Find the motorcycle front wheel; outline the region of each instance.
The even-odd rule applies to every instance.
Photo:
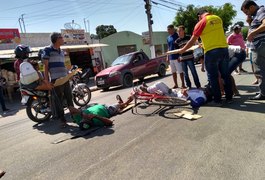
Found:
[[[49,104],[48,98],[42,99],[42,102],[38,97],[37,99],[33,99],[33,97],[30,97],[27,103],[26,112],[28,117],[33,121],[39,123],[43,123],[41,122],[47,121],[49,120],[51,116],[51,112],[49,108],[48,107],[48,102]]]
[[[78,84],[74,87],[73,92],[73,100],[76,105],[82,107],[86,106],[90,101],[91,99],[91,91],[89,87],[85,84]]]

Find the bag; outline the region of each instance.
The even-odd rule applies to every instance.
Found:
[[[24,62],[20,64],[20,82],[25,85],[31,84],[32,83],[38,80],[39,80],[39,76],[37,71],[34,68],[29,62]]]

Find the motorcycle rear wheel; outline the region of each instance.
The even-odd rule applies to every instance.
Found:
[[[41,108],[42,109],[44,108],[42,107],[44,103],[49,103],[49,102],[40,103],[37,98],[36,100],[31,97],[30,97],[27,103],[26,112],[29,118],[30,119],[35,122],[40,123],[44,122],[49,120],[51,116],[51,112],[41,112]],[[48,99],[46,100],[48,101]]]
[[[83,84],[81,85],[78,86],[80,87],[75,88],[73,92],[73,100],[76,105],[82,107],[86,106],[90,101],[91,99],[91,91],[89,87],[87,85]]]

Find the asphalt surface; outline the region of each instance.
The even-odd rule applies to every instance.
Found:
[[[16,102],[7,104],[12,110],[0,118],[0,168],[8,173],[2,179],[100,179],[192,179],[265,179],[265,114],[264,101],[249,101],[248,98],[257,92],[257,86],[251,85],[254,80],[253,74],[234,75],[241,97],[235,98],[233,104],[226,104],[222,107],[203,106],[197,112],[202,118],[192,121],[174,116],[173,113],[182,110],[193,111],[188,107],[179,107],[171,109],[165,107],[140,105],[135,112],[129,111],[112,118],[115,125],[110,128],[100,128],[83,137],[72,139],[68,139],[79,133],[78,128],[72,122],[67,129],[60,129],[57,120],[38,125],[28,119],[24,109],[19,104],[19,95]],[[125,89],[118,87],[105,92],[99,90],[92,93],[91,103],[114,103],[116,94],[120,94],[125,100],[132,88]],[[172,79],[170,74],[164,78],[152,77],[146,80],[147,84],[151,84],[156,81],[162,81],[172,87]],[[196,65],[202,84],[206,84],[206,74],[200,73],[200,65]],[[245,62],[243,67],[250,71],[249,62]],[[67,120],[71,122],[69,115]]]

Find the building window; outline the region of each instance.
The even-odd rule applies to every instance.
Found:
[[[137,51],[136,50],[136,45],[127,45],[123,46],[117,46],[118,54],[119,56],[133,52]]]

